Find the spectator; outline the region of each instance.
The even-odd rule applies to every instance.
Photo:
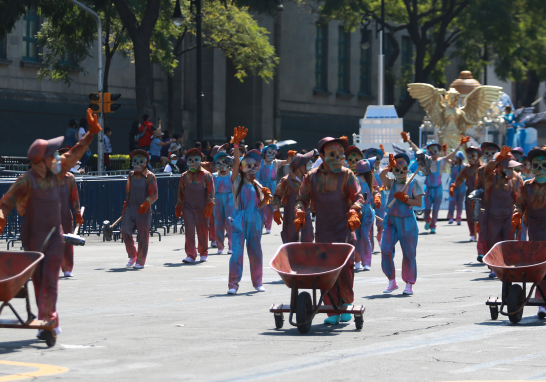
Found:
[[[87,126],[87,119],[85,118],[81,118],[80,121],[79,126],[80,126],[78,130],[77,137],[78,141],[80,141],[85,135],[88,129]]]
[[[140,136],[139,125],[138,121],[135,121],[132,123],[132,127],[130,131],[129,138],[129,152],[131,152],[137,149],[138,149],[138,144]]]
[[[171,143],[175,142],[171,140],[171,133],[168,131],[167,131],[163,133],[162,143],[169,143],[166,145],[161,147],[161,156],[169,158],[169,151]]]
[[[112,133],[111,128],[107,127],[106,126],[104,130],[103,151],[104,165],[106,170],[110,170],[111,169],[110,164],[110,154],[112,154],[112,148],[110,140],[110,137]]]
[[[169,152],[171,153],[175,153],[179,159],[182,155],[182,150],[183,144],[182,146],[183,132],[182,134],[178,134],[178,133],[173,135],[174,142],[173,142],[169,148]]]
[[[264,147],[264,143],[261,141],[256,141],[255,143],[255,147],[261,154],[261,152]]]
[[[211,147],[209,142],[208,141],[204,141],[206,142],[203,142],[202,150],[201,151],[202,153],[205,157],[207,161],[211,161],[210,157],[210,153]]]
[[[161,147],[168,146],[174,141],[171,137],[168,142],[162,142],[161,137],[163,135],[160,130],[155,130],[153,133],[153,138],[150,145],[150,153],[151,157],[150,161],[153,167],[157,162],[161,162],[162,167],[163,165],[164,167],[168,160],[168,157],[161,157]]]
[[[300,154],[302,154],[303,155],[308,153],[309,152],[305,149],[301,149],[303,150],[300,150]]]
[[[88,129],[87,126],[87,119],[85,118],[81,118],[80,121],[79,126],[80,126],[77,131],[76,136],[78,142],[84,137]],[[91,152],[89,148],[90,147],[88,147],[85,153],[80,160],[80,164],[81,168],[85,168],[88,162],[91,157]]]
[[[201,148],[202,148],[201,142],[196,141],[195,144],[195,148],[199,149],[201,152]]]
[[[179,174],[181,173],[179,168],[177,164],[178,160],[178,158],[176,154],[170,154],[169,159],[169,163],[167,163],[166,167],[165,165],[164,172],[168,173]]]
[[[143,114],[143,122],[139,128],[140,136],[138,144],[139,144],[139,148],[147,152],[150,152],[150,147],[154,132],[158,129],[148,120],[150,119],[149,115]],[[159,130],[161,129],[161,121],[159,118],[158,122]]]
[[[76,126],[77,128],[77,123],[75,119],[70,119],[68,125],[69,126],[65,132],[64,145],[66,148],[67,146],[71,147],[75,146],[78,141],[77,137],[77,133]]]

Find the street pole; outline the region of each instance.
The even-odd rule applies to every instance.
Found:
[[[201,7],[201,0],[195,0],[196,10],[196,56],[197,88],[197,113],[196,117],[197,127],[197,141],[202,142],[203,136],[203,98],[204,96],[202,86],[202,19],[203,17]]]
[[[378,104],[383,106],[384,100],[384,65],[383,44],[383,40],[384,34],[383,36],[385,16],[384,14],[385,8],[384,0],[382,0],[381,5],[381,28],[379,34],[379,55],[378,66],[379,64],[378,73],[378,85],[379,89],[378,94]]]
[[[98,121],[102,128],[103,124],[104,117],[103,112],[104,108],[103,93],[103,79],[102,56],[102,24],[99,15],[95,12],[83,4],[75,0],[68,0],[80,8],[94,17],[97,23],[98,36],[97,40],[98,50],[98,91],[101,96],[101,110],[99,114]],[[98,135],[98,153],[97,170],[102,173],[103,169],[103,131],[100,131]]]

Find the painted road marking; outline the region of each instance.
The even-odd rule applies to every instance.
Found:
[[[450,373],[465,373],[474,372],[478,370],[490,368],[497,365],[514,363],[515,362],[525,361],[531,359],[543,356],[546,356],[546,352],[540,352],[542,353],[531,354],[525,355],[510,359],[499,360],[480,364],[466,367],[461,369],[450,371]]]
[[[28,363],[9,361],[0,360],[0,364],[15,366],[21,366],[26,367],[37,368],[38,370],[33,372],[25,373],[21,373],[0,377],[0,382],[14,381],[19,380],[28,379],[38,377],[58,374],[66,372],[70,370],[68,368],[52,365],[42,364]]]

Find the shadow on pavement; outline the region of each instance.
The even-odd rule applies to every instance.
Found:
[[[282,279],[280,280],[268,282],[264,282],[263,284],[284,284],[284,282]]]
[[[318,336],[337,336],[349,330],[358,332],[359,330],[354,329],[354,322],[344,323],[332,326],[321,324],[313,325],[308,333],[303,334],[298,331],[297,328],[293,327],[289,324],[287,319],[285,319],[285,323],[290,326],[286,328],[276,329],[272,329],[268,331],[260,333],[259,335],[272,336],[311,336],[309,337]],[[353,328],[346,328],[351,326]]]
[[[125,272],[138,271],[138,270],[131,267],[125,267],[121,268],[112,268],[106,271],[111,273],[114,272],[114,273]]]
[[[483,267],[487,266],[483,263],[479,263],[479,262],[477,263],[466,263],[462,264],[465,266],[472,267]]]
[[[452,241],[452,243],[461,243],[465,244],[466,242],[466,244],[475,243],[475,242],[467,240],[464,240],[460,241]]]
[[[227,294],[227,292],[222,294],[220,294],[208,295],[207,298],[226,297],[232,297],[234,298],[238,296],[252,296],[262,292],[254,291],[249,291],[249,292],[233,294]]]
[[[15,341],[3,342],[0,343],[0,354],[4,354],[9,353],[16,352],[24,348],[32,348],[41,350],[43,348],[40,346],[34,346],[43,343],[36,338],[35,339]],[[34,335],[36,333],[33,331]]]
[[[364,296],[363,298],[368,299],[376,299],[395,298],[407,298],[412,296],[403,294],[400,291],[400,294],[380,294],[368,296]]]
[[[495,278],[484,277],[482,278],[478,278],[470,280],[471,281],[485,281],[489,280],[494,281],[498,281],[498,280],[495,276]]]
[[[182,262],[176,263],[164,263],[164,267],[174,267],[189,266],[193,266],[203,264],[207,262],[203,262],[197,261],[193,263],[186,263]]]
[[[489,326],[510,326],[533,327],[542,327],[546,326],[546,320],[538,318],[538,316],[531,316],[523,317],[519,323],[515,324],[511,323],[507,317],[503,316],[499,316],[499,320],[490,320],[480,323],[476,323],[476,325]],[[529,307],[529,309],[533,309],[538,307]]]

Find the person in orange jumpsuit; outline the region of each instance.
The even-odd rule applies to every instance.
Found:
[[[56,308],[58,293],[58,280],[64,253],[64,244],[61,213],[61,202],[60,185],[65,175],[78,161],[85,153],[94,136],[102,130],[95,115],[88,108],[87,117],[89,125],[89,131],[78,143],[67,152],[62,155],[58,153],[64,139],[62,136],[48,140],[38,139],[33,142],[28,151],[27,156],[32,164],[32,168],[19,177],[0,200],[0,233],[2,233],[7,222],[6,218],[12,209],[16,208],[20,216],[24,216],[21,232],[24,251],[41,251],[46,238],[54,227],[55,230],[43,250],[44,257],[32,276],[38,309],[38,319],[53,323],[55,336],[60,333],[59,318]],[[45,339],[39,330],[38,339]]]

